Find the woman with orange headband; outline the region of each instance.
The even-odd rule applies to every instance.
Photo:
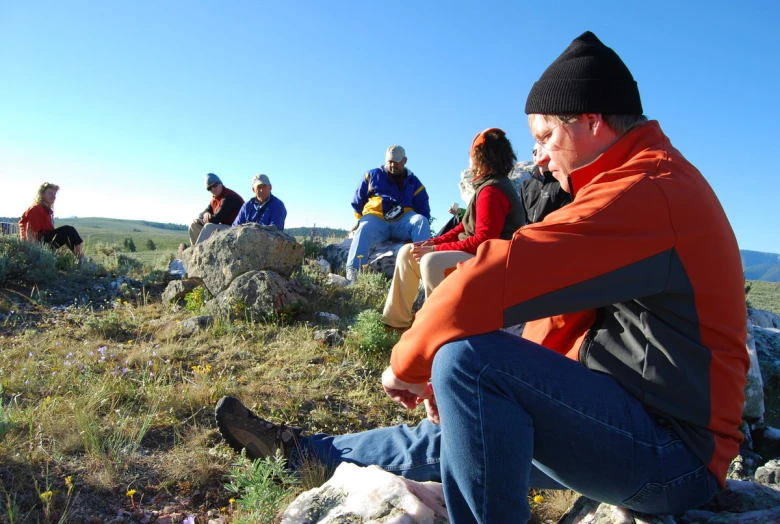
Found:
[[[404,245],[399,251],[393,279],[384,309],[384,323],[390,327],[405,330],[413,323],[412,308],[418,292],[419,284],[422,279],[426,298],[459,263],[474,257],[479,245],[490,239],[511,239],[513,233],[527,222],[523,204],[513,184],[508,177],[514,166],[516,156],[504,131],[497,128],[490,128],[476,135],[472,143],[470,154],[470,169],[473,175],[474,194],[460,224],[443,235],[427,241]]]

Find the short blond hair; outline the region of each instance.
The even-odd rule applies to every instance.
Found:
[[[45,191],[49,189],[54,189],[55,193],[59,191],[60,187],[54,183],[45,182],[38,188],[34,203],[34,205],[38,205],[43,203],[43,195]]]

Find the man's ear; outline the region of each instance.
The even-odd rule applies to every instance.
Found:
[[[604,122],[602,114],[584,114],[583,117],[588,124],[589,130],[593,136],[597,136],[603,131],[604,127]]]

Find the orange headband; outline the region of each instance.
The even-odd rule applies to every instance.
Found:
[[[495,132],[499,133],[501,137],[505,136],[506,134],[504,131],[498,128],[489,128],[479,133],[474,137],[471,148],[472,152],[475,148],[484,144],[486,137],[487,133]]]

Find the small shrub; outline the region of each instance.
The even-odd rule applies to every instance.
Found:
[[[286,460],[279,455],[256,460],[252,463],[243,453],[234,464],[227,475],[228,482],[225,486],[227,490],[241,497],[235,501],[239,509],[235,516],[235,523],[273,522],[279,511],[293,493],[298,482],[296,476],[285,468]]]
[[[45,285],[55,280],[58,276],[54,253],[47,247],[39,243],[23,241],[13,237],[0,237],[0,287],[35,285]]]
[[[198,315],[205,305],[205,302],[207,298],[206,293],[206,289],[201,286],[194,289],[185,296],[186,309]]]
[[[386,329],[383,319],[382,314],[374,310],[365,310],[358,315],[353,330],[358,338],[359,349],[364,352],[371,354],[377,354],[389,351],[398,340],[400,335],[395,331]]]
[[[366,270],[360,272],[357,282],[347,288],[352,293],[354,302],[363,308],[382,309],[389,291],[390,281],[382,274],[377,272]]]

